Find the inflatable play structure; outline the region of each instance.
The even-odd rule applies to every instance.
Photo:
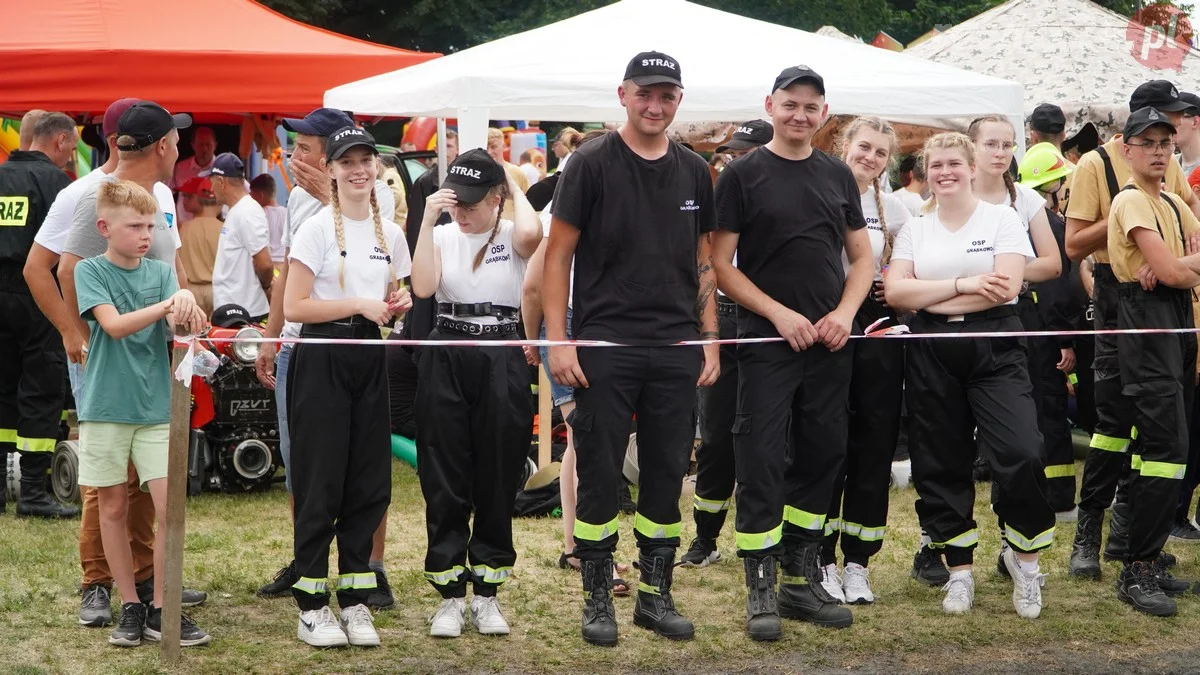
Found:
[[[509,162],[516,163],[526,150],[537,148],[545,155],[548,148],[546,135],[544,131],[523,121],[512,122],[500,120],[495,123],[504,132],[507,144],[506,157]],[[416,117],[404,126],[404,132],[400,144],[412,143],[417,150],[437,150],[437,119],[433,117]],[[447,119],[446,124],[448,129],[457,127],[457,119]]]
[[[0,122],[0,163],[7,161],[9,154],[19,148],[19,137],[20,121],[4,118]],[[80,139],[78,144],[74,170],[76,178],[90,173],[92,169],[92,149]]]
[[[414,468],[416,468],[417,461],[415,441],[406,437],[395,434],[391,434],[391,447],[392,453],[395,458],[408,464]]]

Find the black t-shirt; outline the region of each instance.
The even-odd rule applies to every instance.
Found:
[[[730,163],[721,173],[716,185],[717,223],[721,229],[739,233],[738,268],[765,294],[815,323],[839,305],[845,277],[842,258],[847,230],[865,228],[859,190],[850,169],[842,162],[814,148],[810,157],[803,160],[784,159],[764,147]],[[779,335],[770,321],[747,310],[739,312],[739,334]]]
[[[556,188],[562,174],[561,172],[550,176],[534,184],[526,191],[525,196],[535,211],[540,212],[551,202]]]
[[[553,215],[582,231],[575,253],[573,304],[573,335],[579,339],[603,339],[659,345],[699,337],[699,322],[695,307],[698,293],[697,254],[699,236],[715,228],[713,189],[706,162],[696,154],[672,141],[665,156],[652,161],[640,157],[626,145],[619,133],[610,133],[579,148],[560,180],[553,201]]]
[[[406,219],[406,238],[411,254],[415,254],[415,250],[424,216],[427,199],[439,189],[438,178],[438,168],[436,164],[415,180],[406,197],[408,212]],[[423,299],[413,296],[413,306],[405,316],[404,335],[405,339],[426,339],[435,326],[436,320],[436,298]],[[443,212],[437,221],[438,226],[452,222],[448,212]],[[404,347],[405,352],[413,352],[412,347]]]

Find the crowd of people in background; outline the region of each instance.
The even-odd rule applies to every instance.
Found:
[[[851,606],[876,602],[869,571],[887,536],[892,462],[908,453],[922,533],[910,576],[944,590],[943,612],[965,614],[975,605],[974,551],[983,536],[974,515],[976,481],[989,480],[1000,545],[997,573],[1011,581],[1013,610],[1024,619],[1040,616],[1049,584],[1039,554],[1053,544],[1055,522],[1076,522],[1068,574],[1098,581],[1102,558],[1122,562],[1115,595],[1139,612],[1169,617],[1192,584],[1174,577],[1166,542],[1200,542],[1189,508],[1200,477],[1200,411],[1195,328],[1200,297],[1200,97],[1156,79],[1132,91],[1124,132],[1102,144],[1094,124],[1067,138],[1063,110],[1039,104],[1022,130],[1001,115],[979,116],[963,132],[938,133],[903,159],[896,129],[883,119],[862,116],[846,123],[830,153],[813,145],[829,114],[823,77],[805,65],[783,69],[764,97],[766,119],[745,121],[705,160],[667,134],[685,93],[679,62],[665,53],[645,52],[631,59],[617,93],[628,119],[618,130],[562,130],[550,144],[558,169],[548,176],[547,153],[530,149],[510,163],[503,131],[489,128],[486,148],[459,153],[456,133],[445,134],[445,180],[433,165],[405,191],[400,166],[347,113],[324,107],[282,125],[295,135],[286,207],[270,174],[255,175],[204,126],[191,131],[191,156],[179,162],[179,133],[193,122],[150,101],[120,99],[103,116],[106,163],[72,183],[63,171],[79,140],[71,117],[37,110],[22,127],[22,147],[0,169],[0,226],[0,255],[0,353],[0,451],[23,453],[18,515],[63,518],[80,514],[48,496],[44,480],[64,409],[72,399],[80,417],[82,625],[115,627],[108,642],[123,647],[161,638],[163,518],[171,336],[200,332],[218,307],[237,306],[273,340],[261,344],[255,369],[263,385],[274,389],[294,534],[293,557],[258,594],[296,600],[298,639],[316,647],[379,645],[372,613],[395,605],[385,566],[391,432],[415,438],[427,533],[424,575],[440,597],[429,622],[433,637],[511,632],[498,593],[517,566],[511,519],[532,436],[531,366],[545,367],[569,433],[561,467],[564,569],[578,570],[582,583],[581,637],[590,645],[615,646],[619,632],[614,597],[633,594],[632,622],[670,640],[693,639],[696,627],[673,603],[676,576],[722,561],[717,541],[734,506],[733,543],[745,570],[746,632],[755,641],[779,640],[786,618],[839,629],[853,625]],[[618,560],[623,458],[636,420],[640,474],[633,528],[638,550],[636,590]],[[699,427],[693,538],[684,552],[680,492]],[[520,336],[625,342],[616,349],[491,346]],[[302,338],[381,339],[384,330],[431,345],[342,348]],[[1077,496],[1071,425],[1092,435]],[[180,623],[185,647],[206,644],[210,637],[185,615]],[[1169,334],[1063,335],[1096,329],[1165,329]],[[329,585],[329,550],[337,540],[337,586]],[[863,339],[867,334],[907,331],[918,339]],[[204,592],[183,589],[185,607],[205,602]],[[1112,508],[1109,536],[1101,554],[1104,511]],[[467,339],[477,346],[439,346],[438,341]]]

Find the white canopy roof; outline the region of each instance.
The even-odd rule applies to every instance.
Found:
[[[1023,93],[1019,84],[864,45],[755,20],[679,0],[624,0],[559,22],[396,71],[343,85],[326,92],[325,105],[350,110],[361,115],[415,115],[480,119],[522,119],[606,122],[626,119],[615,93],[628,61],[636,52],[659,50],[679,60],[685,93],[676,121],[739,121],[763,116],[764,100],[776,75],[785,67],[804,63],[824,76],[831,113],[880,115],[895,121],[935,124],[942,118],[967,118],[994,112],[1021,117]],[[739,36],[738,45],[732,48],[712,39],[715,34]]]
[[[903,52],[951,66],[1021,82],[1024,90],[1024,109],[1027,115],[1040,103],[1057,103],[1066,113],[1068,133],[1077,130],[1088,120],[1097,123],[1104,137],[1119,131],[1129,113],[1128,100],[1136,86],[1153,79],[1168,79],[1189,92],[1200,77],[1200,55],[1186,47],[1163,50],[1165,42],[1160,33],[1147,41],[1143,28],[1131,20],[1086,0],[1010,0],[945,31]]]

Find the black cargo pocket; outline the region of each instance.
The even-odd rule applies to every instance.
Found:
[[[748,413],[737,413],[735,416],[732,428],[731,430],[734,435],[745,435],[750,433],[752,427],[751,422],[752,418],[752,414]]]

